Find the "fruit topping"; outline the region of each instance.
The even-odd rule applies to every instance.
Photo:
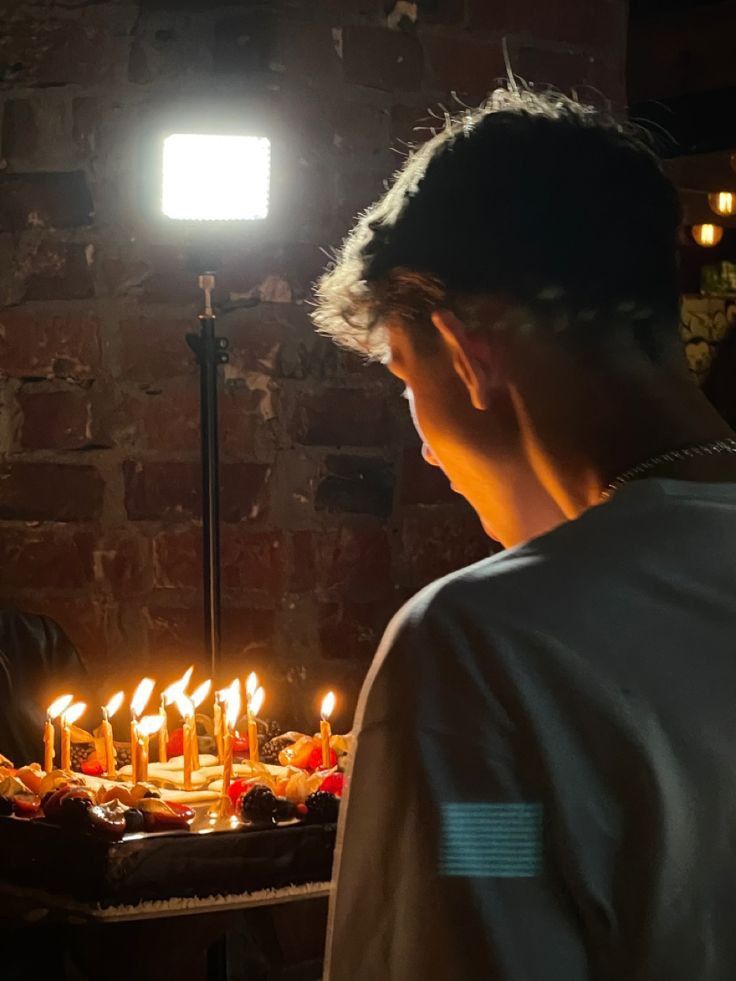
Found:
[[[102,776],[104,769],[102,763],[98,760],[87,760],[81,763],[81,771],[86,775],[98,777]]]
[[[124,816],[127,833],[139,833],[144,831],[144,814],[140,809],[132,807],[124,809]]]
[[[59,821],[67,827],[80,828],[86,827],[88,822],[87,812],[94,804],[92,797],[85,791],[70,791],[63,796],[60,805]]]
[[[180,830],[189,830],[190,823],[194,817],[194,811],[185,805],[171,802],[166,802],[157,798],[143,798],[137,805],[143,814],[145,830],[150,832],[155,831]]]
[[[308,796],[305,802],[307,809],[307,813],[304,819],[309,823],[333,823],[337,821],[339,810],[339,800],[334,794],[323,791],[316,791]]]
[[[266,741],[260,751],[260,758],[262,762],[277,765],[279,764],[279,754],[286,749],[294,744],[294,739],[289,735],[280,735]]]
[[[16,815],[20,817],[33,818],[41,814],[41,799],[38,795],[30,794],[17,794],[13,799],[13,806]]]
[[[93,832],[112,839],[121,839],[126,830],[126,823],[123,809],[115,803],[103,805],[94,805],[88,808],[86,812],[89,827]]]
[[[277,797],[275,800],[275,817],[277,821],[287,821],[296,817],[296,805],[291,801],[282,797]]]
[[[276,823],[277,799],[269,787],[258,785],[251,788],[242,798],[240,805],[243,818],[253,824],[271,826]]]
[[[170,732],[167,747],[167,752],[169,759],[183,755],[184,747],[184,735],[182,727]]]
[[[319,790],[332,794],[338,797],[342,797],[344,788],[344,784],[345,778],[343,773],[339,772],[335,772],[327,775],[320,784]]]

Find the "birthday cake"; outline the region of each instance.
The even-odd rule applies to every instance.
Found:
[[[53,768],[55,753],[50,710],[44,732],[44,768],[38,762],[17,768],[0,756],[0,882],[106,907],[152,900],[239,894],[330,879],[335,830],[351,737],[333,735],[324,722],[320,734],[278,733],[267,727],[268,740],[259,742],[254,718],[248,713],[249,740],[239,739],[235,713],[220,718],[220,739],[215,740],[216,753],[204,753],[193,724],[177,732],[160,745],[158,762],[148,762],[148,742],[157,727],[133,726],[129,753],[118,753],[113,746],[108,711],[103,711],[103,726],[91,735],[77,729],[61,716],[62,768]],[[93,739],[94,751],[83,757],[70,751],[73,729],[76,739]],[[169,757],[169,750],[182,748],[182,756]]]

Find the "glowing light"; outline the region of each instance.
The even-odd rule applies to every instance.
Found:
[[[325,696],[322,702],[321,709],[321,718],[325,720],[329,719],[334,711],[336,703],[336,697],[333,691],[329,691]]]
[[[712,247],[717,245],[721,240],[723,236],[723,228],[717,225],[706,223],[707,224],[696,225],[692,226],[691,232],[694,240],[699,245],[703,247]]]
[[[143,678],[135,691],[131,701],[131,712],[134,717],[139,717],[143,712],[150,698],[155,686],[155,680],[148,678]]]
[[[105,715],[108,719],[115,715],[123,703],[124,693],[122,690],[113,695],[112,697],[104,708]]]
[[[139,735],[145,738],[149,737],[159,731],[163,723],[163,717],[159,714],[143,717],[138,724],[138,729]]]
[[[63,713],[62,718],[62,722],[64,726],[70,726],[74,724],[79,720],[86,710],[86,703],[82,702],[78,702],[69,706]]]
[[[189,698],[182,692],[177,692],[174,699],[174,702],[178,710],[183,718],[191,718],[194,714],[194,706],[190,698]]]
[[[233,731],[241,712],[241,693],[239,680],[235,678],[224,694],[225,717],[226,725]]]
[[[263,705],[265,698],[265,692],[263,687],[258,687],[254,693],[250,701],[250,712],[253,717],[257,717]]]
[[[47,711],[47,716],[49,720],[55,719],[69,707],[73,700],[73,696],[70,694],[66,694],[54,700],[48,708]]]
[[[268,214],[270,175],[270,140],[261,137],[228,135],[178,133],[168,136],[163,143],[163,166],[162,211],[169,218],[181,220],[250,220],[265,219]]]
[[[245,689],[248,700],[250,700],[254,694],[258,686],[258,679],[255,672],[251,672],[246,681]]]
[[[197,708],[205,699],[209,693],[212,684],[211,679],[207,679],[207,680],[198,686],[198,687],[190,697],[195,708]]]
[[[736,213],[736,194],[729,191],[722,191],[708,195],[709,204],[712,210],[717,214],[723,216],[730,216]]]
[[[163,693],[162,698],[165,705],[174,703],[178,692],[185,692],[190,682],[193,671],[193,664],[187,670],[179,679],[168,686]]]

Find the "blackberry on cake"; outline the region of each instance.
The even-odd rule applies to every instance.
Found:
[[[251,788],[241,799],[240,807],[243,817],[248,821],[254,824],[276,824],[276,815],[278,807],[276,797],[270,789],[262,785],[258,785]]]
[[[260,749],[260,756],[261,762],[275,765],[279,765],[279,753],[287,747],[293,744],[294,739],[287,735],[278,735],[268,740]]]
[[[305,817],[306,823],[333,823],[337,821],[339,810],[339,800],[334,794],[324,791],[315,791],[307,797],[305,802],[307,810]]]

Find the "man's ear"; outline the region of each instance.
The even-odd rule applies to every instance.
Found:
[[[490,404],[490,395],[495,373],[495,367],[491,346],[487,337],[468,331],[461,320],[451,311],[443,309],[432,312],[431,320],[450,352],[454,369],[466,387],[473,407],[479,410],[486,410]]]

